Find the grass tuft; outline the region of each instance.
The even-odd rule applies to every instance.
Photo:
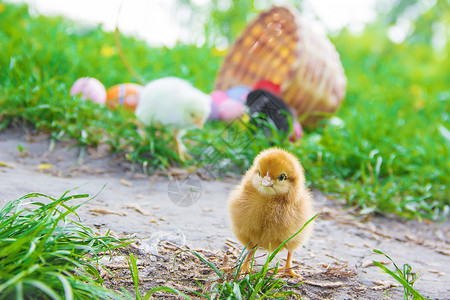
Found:
[[[401,270],[391,258],[383,252],[379,250],[375,249],[373,251],[378,254],[384,255],[388,259],[392,262],[395,268],[395,271],[390,270],[385,266],[381,262],[373,261],[374,264],[380,268],[386,273],[392,277],[403,286],[404,290],[404,299],[407,300],[411,299],[420,300],[425,300],[426,298],[418,293],[413,287],[414,283],[416,282],[419,277],[418,273],[412,272],[412,267],[408,264],[403,264],[403,270]]]
[[[69,195],[67,191],[59,198],[54,198],[38,193],[29,194],[8,203],[0,209],[0,270],[0,299],[21,299],[40,298],[63,299],[122,299],[117,293],[102,287],[99,272],[94,266],[100,257],[102,252],[109,251],[127,245],[126,241],[117,239],[109,235],[101,236],[95,234],[92,230],[69,217],[78,217],[75,211],[80,205],[69,205],[70,200],[88,198],[87,194]],[[34,198],[45,198],[48,204],[38,201],[24,202]]]
[[[190,297],[179,291],[170,287],[162,286],[156,287],[147,292],[143,296],[139,290],[139,277],[136,259],[133,254],[130,253],[130,256],[128,260],[128,264],[135,289],[135,296],[133,297],[127,290],[122,287],[122,290],[127,299],[131,300],[135,299],[136,300],[148,300],[154,293],[161,292],[168,292],[179,296],[185,299],[190,299]]]
[[[278,262],[275,267],[268,266],[275,259],[277,254],[281,251],[286,243],[301,232],[305,227],[315,219],[318,215],[315,215],[302,226],[295,234],[285,241],[276,249],[268,257],[261,269],[257,272],[253,273],[253,269],[254,257],[252,257],[252,269],[249,274],[244,275],[240,275],[240,271],[246,257],[250,251],[242,251],[233,269],[231,274],[227,271],[221,270],[198,253],[190,250],[186,250],[194,255],[214,271],[218,278],[209,288],[202,287],[204,292],[200,293],[188,290],[190,292],[207,299],[263,299],[267,298],[278,299],[285,299],[289,296],[297,294],[292,289],[299,286],[300,284],[292,286],[287,283],[280,278],[277,278],[278,270]]]

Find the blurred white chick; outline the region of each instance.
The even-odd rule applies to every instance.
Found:
[[[185,147],[181,139],[187,129],[196,128],[194,127],[202,128],[205,121],[209,115],[211,110],[211,97],[192,86],[188,81],[174,77],[168,77],[155,80],[149,83],[142,89],[139,102],[137,107],[135,113],[140,122],[147,126],[151,124],[160,124],[170,126],[175,130],[175,134],[178,153],[181,159],[186,159],[185,152]]]

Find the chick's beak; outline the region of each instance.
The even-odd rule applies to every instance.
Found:
[[[268,175],[266,175],[263,179],[262,177],[261,185],[265,187],[271,187],[275,184],[272,181],[270,176]]]
[[[198,126],[198,128],[203,129],[204,123],[203,119],[201,118],[199,118],[195,120],[194,123],[194,124]]]

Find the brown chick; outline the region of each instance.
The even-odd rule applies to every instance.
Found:
[[[283,149],[270,148],[260,153],[255,159],[252,166],[244,175],[239,185],[229,195],[229,207],[234,233],[243,245],[248,245],[246,249],[250,250],[242,269],[248,271],[251,258],[255,247],[261,247],[273,251],[282,243],[296,233],[313,215],[312,198],[305,184],[304,170],[296,157]],[[293,251],[307,240],[311,232],[312,224],[308,224],[299,234],[285,244],[284,248],[287,249],[288,253],[285,267],[279,269],[285,274],[295,277],[302,277],[291,269]]]

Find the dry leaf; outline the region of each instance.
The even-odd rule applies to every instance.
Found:
[[[120,178],[120,183],[125,186],[130,187],[132,187],[132,183],[131,182],[127,180],[122,178],[121,180]]]
[[[36,168],[36,169],[41,170],[49,170],[53,169],[53,166],[49,164],[45,163],[43,163],[39,165]]]
[[[356,275],[356,273],[355,271],[348,268],[347,267],[346,263],[345,265],[339,265],[333,266],[329,265],[323,266],[326,270],[322,272],[321,273],[328,276],[341,277],[339,278],[346,277],[351,277]]]
[[[339,281],[337,282],[317,282],[306,280],[305,279],[304,283],[310,285],[326,288],[333,288],[340,287],[345,284],[344,283]]]
[[[378,285],[371,287],[371,289],[376,290],[381,290],[388,289],[394,287],[398,287],[399,285],[391,281],[387,280],[386,281],[380,280],[374,280],[373,282]]]
[[[230,243],[239,245],[239,243],[229,238],[227,238],[227,242]]]
[[[101,168],[93,168],[89,166],[85,165],[79,165],[81,166],[76,165],[68,168],[69,171],[72,172],[80,172],[90,174],[95,174],[99,175],[104,174],[109,172],[108,170]]]
[[[112,210],[107,209],[103,208],[93,208],[95,209],[90,209],[90,212],[102,214],[113,214],[121,216],[126,216],[127,214],[125,212]]]
[[[439,274],[437,275],[444,276],[445,274],[445,273],[438,270],[429,270],[430,273]]]
[[[153,217],[150,221],[150,223],[156,223],[156,221]]]
[[[136,173],[135,175],[134,173],[134,178],[141,179],[146,179],[148,176],[144,174]]]
[[[136,204],[130,204],[124,207],[124,208],[133,209],[139,213],[146,216],[150,215],[150,212],[147,210],[143,208],[142,208],[140,204],[134,203]]]
[[[7,167],[12,169],[16,167],[15,166],[11,164],[1,161],[0,162],[0,167]]]
[[[450,251],[445,249],[438,249],[437,252],[444,255],[449,256],[450,256]]]

